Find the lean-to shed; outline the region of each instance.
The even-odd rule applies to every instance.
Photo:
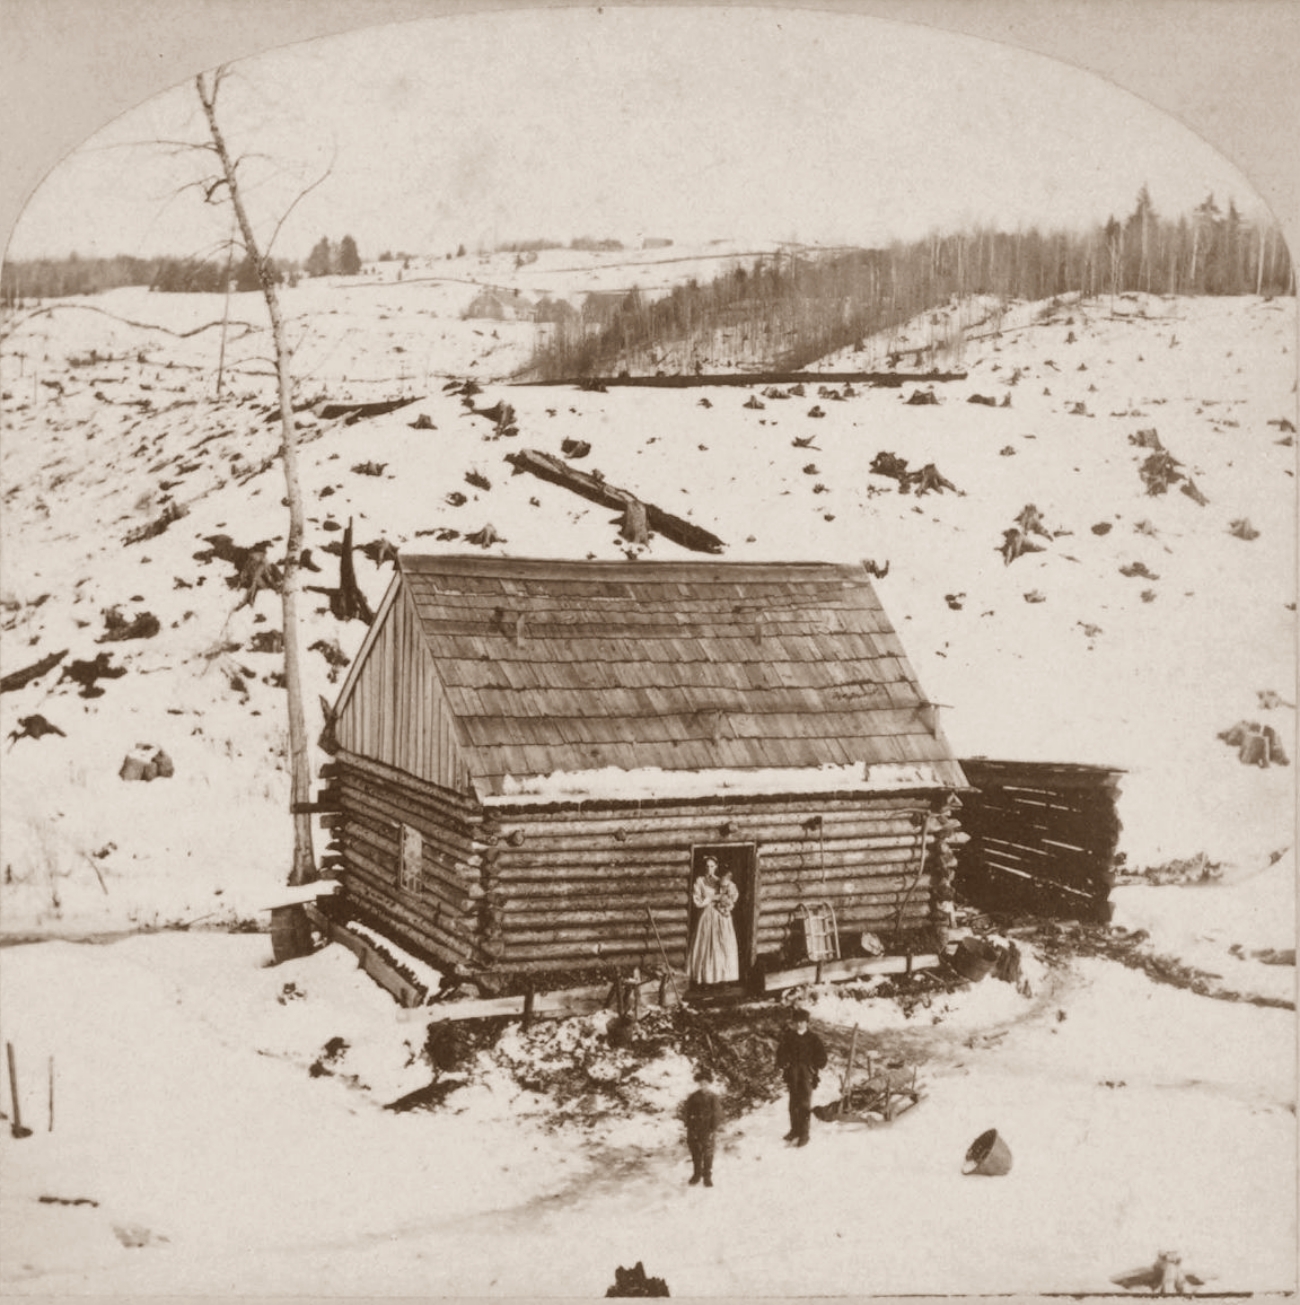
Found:
[[[956,796],[966,783],[867,573],[859,566],[813,563],[587,562],[401,554],[393,581],[330,718],[337,751],[328,771],[342,908],[445,969],[497,974],[669,961],[682,966],[694,921],[690,890],[707,854],[732,871],[740,895],[734,914],[742,981],[805,954],[805,918],[828,903],[847,954],[865,931],[900,950],[921,947],[950,892]]]

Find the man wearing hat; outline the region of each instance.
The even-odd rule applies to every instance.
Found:
[[[695,1074],[697,1088],[685,1101],[682,1112],[686,1124],[688,1145],[694,1170],[688,1182],[693,1186],[702,1180],[705,1187],[713,1187],[712,1171],[716,1134],[724,1119],[721,1101],[714,1087],[714,1075],[708,1067],[701,1067]]]
[[[827,1054],[823,1041],[809,1029],[809,1016],[806,1010],[796,1008],[792,1013],[792,1024],[782,1035],[777,1052],[776,1067],[783,1072],[789,1092],[790,1130],[783,1139],[801,1147],[808,1144],[813,1092],[819,1082],[819,1072],[827,1063]]]

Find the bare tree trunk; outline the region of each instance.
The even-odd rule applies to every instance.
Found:
[[[209,85],[200,73],[195,82],[248,256],[254,265],[271,322],[275,352],[282,432],[281,450],[289,507],[289,527],[282,583],[284,657],[288,712],[292,816],[294,828],[293,860],[288,883],[297,886],[316,879],[310,814],[303,809],[311,802],[310,755],[303,702],[297,606],[301,587],[300,561],[304,535],[304,513],[298,465],[290,379],[291,353],[286,340],[272,266],[262,256],[240,193],[235,167],[216,119],[216,101],[222,75],[219,69]]]

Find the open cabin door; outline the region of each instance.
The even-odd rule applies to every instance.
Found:
[[[738,900],[732,914],[732,922],[735,929],[739,962],[738,983],[748,985],[752,974],[757,951],[758,879],[757,844],[751,843],[714,843],[697,845],[692,848],[690,872],[687,887],[688,919],[688,954],[697,929],[700,912],[694,905],[694,887],[696,879],[705,874],[705,858],[717,858],[720,874],[729,871],[738,891]]]

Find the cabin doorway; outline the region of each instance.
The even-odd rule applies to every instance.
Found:
[[[738,897],[731,919],[735,931],[739,966],[738,985],[748,985],[756,959],[758,880],[756,843],[712,843],[693,846],[687,897],[688,909],[688,959],[691,941],[695,938],[701,912],[694,904],[695,884],[706,872],[706,860],[717,860],[719,876],[729,872],[737,890]],[[711,985],[699,985],[691,975],[691,986],[707,991]]]

